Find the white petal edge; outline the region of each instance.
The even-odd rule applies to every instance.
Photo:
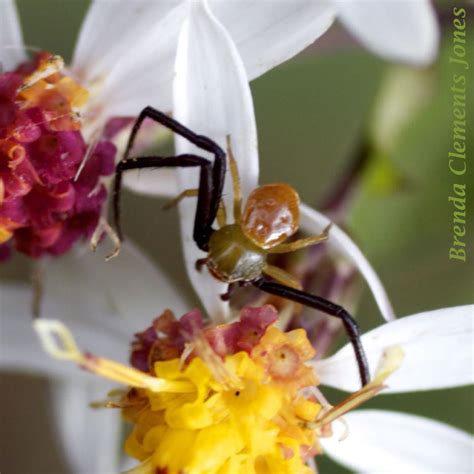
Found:
[[[217,18],[227,29],[238,49],[243,61],[249,79],[255,78],[293,57],[311,44],[328,30],[335,18],[335,11],[331,3],[311,0],[291,0],[262,1],[248,0],[230,1],[210,0],[210,7]]]
[[[472,343],[474,336],[474,304],[425,312],[402,318],[385,324],[363,335],[362,341],[373,376],[385,348],[400,345],[405,355],[400,369],[392,374],[386,381],[387,388],[381,394],[438,389],[474,384],[474,372],[473,367],[474,357]],[[317,372],[320,376],[322,384],[348,391],[353,391],[359,388],[359,381],[352,346],[348,344],[331,357],[314,363]]]
[[[359,270],[366,281],[385,320],[389,321],[395,319],[394,312],[387,294],[384,287],[375,271],[362,252],[346,233],[342,231],[339,227],[333,224],[331,228],[327,245],[345,257]],[[327,217],[315,210],[305,204],[301,204],[301,228],[308,233],[317,234],[321,232],[331,221]]]
[[[46,282],[42,307],[42,316],[63,321],[71,330],[81,349],[126,363],[133,334],[148,327],[154,318],[167,308],[172,309],[178,317],[191,309],[180,296],[179,289],[174,288],[163,273],[132,245],[126,242],[119,257],[105,263],[101,255],[87,252],[82,255],[71,255],[51,261],[46,270]],[[10,285],[2,284],[1,305],[0,368],[10,370],[16,370],[60,377],[94,378],[95,377],[67,363],[54,360],[44,353],[31,325],[31,288],[26,285]]]
[[[335,433],[332,438],[321,438],[324,452],[341,464],[357,472],[372,473],[467,473],[473,472],[473,437],[468,433],[440,422],[409,414],[378,410],[359,410],[346,414],[344,418],[348,425],[349,435],[345,440],[339,442],[339,433]],[[336,422],[333,427],[340,425]]]
[[[20,63],[26,59],[26,54],[24,48],[21,26],[14,0],[0,0],[0,74],[2,71],[8,71],[13,69]]]
[[[346,27],[372,52],[390,60],[406,62],[411,64],[426,65],[432,62],[437,54],[440,34],[437,20],[430,0],[402,0],[380,1],[333,0],[339,11],[339,18]]]
[[[226,136],[230,135],[234,154],[239,166],[242,189],[244,197],[258,184],[258,158],[256,125],[251,94],[243,65],[233,41],[223,27],[210,12],[206,2],[191,2],[189,16],[180,35],[176,60],[174,90],[174,117],[197,133],[211,138],[226,150]],[[195,261],[204,256],[192,239],[193,228],[196,205],[196,200],[185,200],[180,204],[181,228],[185,258],[189,276],[208,313],[214,321],[224,320],[228,315],[228,304],[223,302],[219,295],[226,291],[226,285],[217,281],[207,271],[197,272],[195,268]],[[178,170],[181,189],[196,188],[198,181],[198,170]],[[176,137],[176,154],[193,153],[213,159],[211,155],[195,147],[182,138]],[[224,194],[228,210],[232,192],[230,173],[227,174]]]
[[[94,409],[89,406],[90,403],[106,399],[108,391],[112,388],[110,384],[102,383],[92,380],[54,380],[51,384],[51,409],[53,413],[52,419],[57,433],[57,439],[60,444],[68,462],[71,472],[78,474],[95,473],[114,473],[119,472],[119,463],[121,423],[119,410],[109,408],[99,409]]]

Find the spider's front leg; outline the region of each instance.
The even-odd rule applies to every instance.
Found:
[[[191,130],[167,115],[151,107],[146,107],[140,114],[135,123],[129,138],[124,157],[117,167],[114,188],[113,202],[115,226],[121,240],[122,234],[120,223],[120,197],[122,174],[125,170],[135,169],[165,167],[193,167],[197,166],[201,168],[199,187],[197,191],[198,198],[193,235],[194,240],[201,250],[207,251],[210,237],[213,231],[212,225],[217,215],[222,222],[222,212],[219,211],[225,179],[226,167],[226,154],[219,145],[209,138],[195,133]],[[185,154],[167,157],[151,156],[146,157],[130,158],[130,153],[142,124],[146,117],[164,126],[187,140],[196,146],[215,155],[212,164],[208,159],[192,154]]]
[[[214,208],[219,207],[214,204],[214,199],[212,173],[213,168],[211,162],[205,158],[196,155],[189,154],[167,157],[151,156],[123,159],[117,166],[114,185],[113,196],[113,209],[115,225],[118,235],[122,241],[122,232],[120,220],[120,203],[122,176],[123,172],[134,169],[169,167],[200,167],[200,171],[197,206],[194,225],[193,238],[200,249],[204,251],[208,251],[208,242],[213,231],[212,224],[215,218]]]
[[[212,185],[211,214],[215,215],[217,214],[222,195],[225,180],[226,166],[226,154],[222,148],[215,142],[211,139],[205,136],[197,134],[182,124],[160,111],[149,106],[142,110],[134,125],[128,141],[123,161],[128,161],[137,135],[145,119],[150,119],[162,125],[177,134],[181,136],[199,148],[213,154],[214,158],[212,169]]]
[[[269,280],[264,277],[260,277],[252,282],[253,285],[265,292],[302,304],[341,319],[353,347],[359,371],[362,387],[370,382],[370,374],[366,354],[360,339],[360,331],[357,323],[352,317],[344,308],[321,297],[307,293],[298,289],[289,287],[273,281]]]

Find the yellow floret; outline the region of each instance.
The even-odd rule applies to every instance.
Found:
[[[187,367],[181,368],[179,359],[156,362],[154,368],[156,376],[167,381],[191,382],[196,389],[188,393],[153,392],[145,390],[141,393],[146,399],[146,408],[142,403],[136,405],[142,414],[134,417],[128,410],[128,419],[133,419],[135,427],[126,444],[126,450],[129,455],[147,463],[151,469],[166,468],[170,474],[182,472],[188,474],[252,472],[256,473],[275,472],[276,467],[282,472],[305,472],[304,461],[300,454],[300,444],[314,444],[315,439],[305,427],[305,423],[318,413],[320,406],[299,396],[295,398],[274,380],[266,368],[253,360],[247,352],[240,352],[226,357],[219,372],[231,374],[231,379],[238,382],[233,386],[216,379],[211,368],[199,357],[194,357]]]

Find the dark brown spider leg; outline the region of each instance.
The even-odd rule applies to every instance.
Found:
[[[199,156],[188,154],[169,157],[152,156],[132,158],[126,160],[122,160],[117,166],[113,192],[113,210],[116,229],[121,240],[122,238],[122,233],[120,221],[120,194],[123,172],[129,170],[134,169],[168,167],[200,167],[200,173],[198,195],[193,235],[194,240],[201,250],[207,251],[209,239],[213,231],[212,224],[215,218],[212,206],[213,200],[212,189],[212,163],[208,160]]]
[[[366,355],[360,339],[360,333],[358,325],[349,313],[344,308],[321,297],[271,281],[263,277],[261,277],[252,282],[253,285],[265,292],[297,302],[341,319],[354,350],[360,375],[362,386],[368,384],[370,380],[370,373]]]
[[[209,138],[195,133],[183,125],[167,115],[149,106],[142,110],[135,123],[129,138],[124,157],[124,161],[128,159],[137,134],[144,120],[148,118],[164,126],[179,135],[185,138],[196,146],[213,154],[215,158],[212,169],[212,198],[210,203],[211,217],[216,215],[222,195],[224,185],[226,169],[226,153],[219,145]]]

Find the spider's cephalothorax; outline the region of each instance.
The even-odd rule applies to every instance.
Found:
[[[345,309],[323,298],[303,291],[299,282],[285,271],[266,262],[268,254],[291,252],[328,239],[329,225],[320,235],[286,242],[299,228],[299,196],[293,188],[283,183],[264,185],[254,190],[249,196],[243,210],[237,166],[228,140],[228,154],[211,139],[193,132],[178,122],[153,108],[147,107],[142,111],[133,128],[123,160],[117,166],[114,188],[114,212],[117,230],[120,237],[120,191],[123,172],[131,169],[169,167],[200,167],[199,188],[184,191],[170,204],[175,204],[184,197],[197,196],[197,203],[193,234],[196,245],[208,255],[197,263],[205,264],[214,277],[227,283],[251,284],[265,292],[308,306],[341,319],[353,346],[363,386],[369,382],[369,371],[357,324]],[[196,146],[213,154],[214,161],[192,154],[163,157],[159,156],[129,157],[137,132],[147,116],[187,139]],[[226,169],[226,156],[228,157],[233,186],[233,224],[228,223],[222,198]]]

